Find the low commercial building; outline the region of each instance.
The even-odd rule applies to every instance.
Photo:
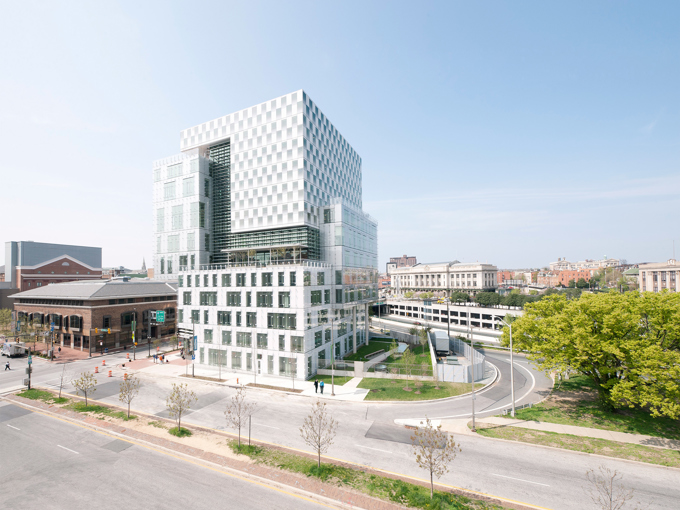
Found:
[[[497,288],[497,267],[491,264],[479,263],[461,263],[457,261],[425,264],[417,264],[411,267],[397,268],[391,273],[392,287],[401,291],[445,291],[449,292],[460,291],[471,293],[493,291]]]
[[[54,324],[54,344],[91,351],[132,346],[133,330],[136,343],[145,345],[152,339],[175,334],[177,295],[177,283],[123,278],[106,281],[79,281],[47,285],[12,295],[15,315],[19,322],[31,320],[34,325],[46,331]],[[150,318],[149,311],[165,311],[165,323],[155,325]]]
[[[596,269],[594,270],[605,268],[616,267],[620,265],[620,259],[610,259],[605,256],[603,259],[598,260],[588,259],[576,262],[570,262],[563,258],[558,258],[558,261],[550,263],[550,271],[572,271],[586,269]]]
[[[671,259],[662,263],[648,263],[639,265],[638,284],[641,291],[659,292],[665,289],[674,292],[680,291],[680,266],[675,259]]]

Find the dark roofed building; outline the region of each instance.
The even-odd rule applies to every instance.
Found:
[[[138,344],[146,345],[149,339],[160,338],[174,334],[176,322],[177,287],[174,282],[122,278],[106,281],[79,281],[48,285],[12,295],[15,313],[19,321],[31,320],[39,328],[48,330],[53,322],[55,341],[59,345],[93,351],[106,348],[112,349],[132,346],[133,331],[132,324],[136,322],[134,337]],[[150,311],[165,311],[165,323],[157,325],[150,319]]]

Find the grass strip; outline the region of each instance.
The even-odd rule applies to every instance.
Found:
[[[617,458],[637,461],[671,467],[680,467],[680,451],[650,447],[636,444],[622,443],[610,440],[577,436],[544,431],[533,430],[510,426],[500,426],[478,423],[476,426],[478,434],[483,436],[565,449]]]
[[[435,490],[433,499],[430,499],[430,488],[400,480],[368,473],[362,470],[333,464],[322,464],[319,470],[316,460],[275,449],[251,445],[240,445],[235,441],[231,441],[230,446],[234,452],[248,456],[257,463],[316,478],[324,482],[338,486],[351,488],[373,497],[392,502],[413,508],[445,510],[496,510],[504,507],[452,493]]]
[[[404,390],[407,386],[405,379],[367,378],[363,378],[357,387],[370,390],[365,399],[378,401],[387,400],[415,401],[420,400],[428,400],[451,397],[467,393],[471,391],[471,384],[467,383],[461,383],[439,382],[438,384],[433,381],[409,381],[408,385],[410,391]],[[476,382],[475,388],[478,389],[485,385]]]
[[[75,402],[63,407],[81,413],[91,413],[97,415],[101,415],[121,419],[125,421],[136,419],[136,416],[131,414],[129,419],[125,411],[117,411],[108,407],[100,405],[87,405],[83,402]]]
[[[369,345],[364,345],[358,348],[356,353],[350,354],[344,357],[344,360],[349,361],[367,361],[366,356],[378,351],[383,350],[387,353],[392,342],[392,339],[382,340],[374,340],[370,341]]]
[[[178,427],[173,427],[168,430],[169,433],[175,436],[180,438],[184,437],[188,437],[192,436],[192,432],[188,429],[182,427],[182,428],[178,429]]]
[[[663,417],[652,417],[649,413],[639,409],[621,409],[613,411],[602,409],[597,398],[597,393],[591,380],[584,376],[573,376],[568,380],[564,380],[555,389],[554,393],[545,401],[530,408],[516,411],[516,419],[537,421],[601,429],[605,430],[640,434],[663,438],[680,440],[680,421]]]
[[[314,378],[310,380],[312,383],[314,379],[316,379],[320,381],[324,381],[325,385],[325,391],[329,391],[331,383],[331,375],[316,375]],[[349,381],[354,377],[346,376],[339,376],[335,375],[334,378],[334,384],[337,386],[341,386]]]
[[[52,392],[42,390],[35,389],[25,390],[16,395],[33,400],[39,400],[47,403],[58,404],[63,404],[69,401],[69,399],[64,397],[56,397]]]

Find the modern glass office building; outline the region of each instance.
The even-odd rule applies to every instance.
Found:
[[[361,158],[306,94],[301,90],[181,131],[180,154],[154,162],[155,277],[179,280],[178,316],[179,328],[193,329],[198,338],[196,362],[221,365],[230,369],[307,379],[334,357],[340,357],[365,341],[368,303],[377,298],[377,223],[362,211]]]

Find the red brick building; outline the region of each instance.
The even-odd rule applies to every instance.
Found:
[[[576,282],[582,277],[587,283],[591,277],[591,270],[565,270],[558,272],[558,280],[563,286],[568,287],[570,279]]]
[[[135,338],[139,347],[142,343],[146,348],[147,340],[175,334],[177,298],[177,285],[171,282],[122,278],[108,281],[78,281],[59,284],[46,285],[12,295],[15,313],[19,321],[32,320],[37,327],[48,331],[54,322],[55,344],[93,351],[106,348],[111,349],[129,347],[132,343],[132,322],[136,321]],[[161,325],[154,325],[149,319],[149,311],[165,311],[165,322]]]
[[[17,287],[22,291],[24,291],[48,285],[54,283],[60,283],[83,280],[101,280],[102,276],[102,269],[92,267],[68,255],[64,255],[33,266],[19,266],[15,267]]]

